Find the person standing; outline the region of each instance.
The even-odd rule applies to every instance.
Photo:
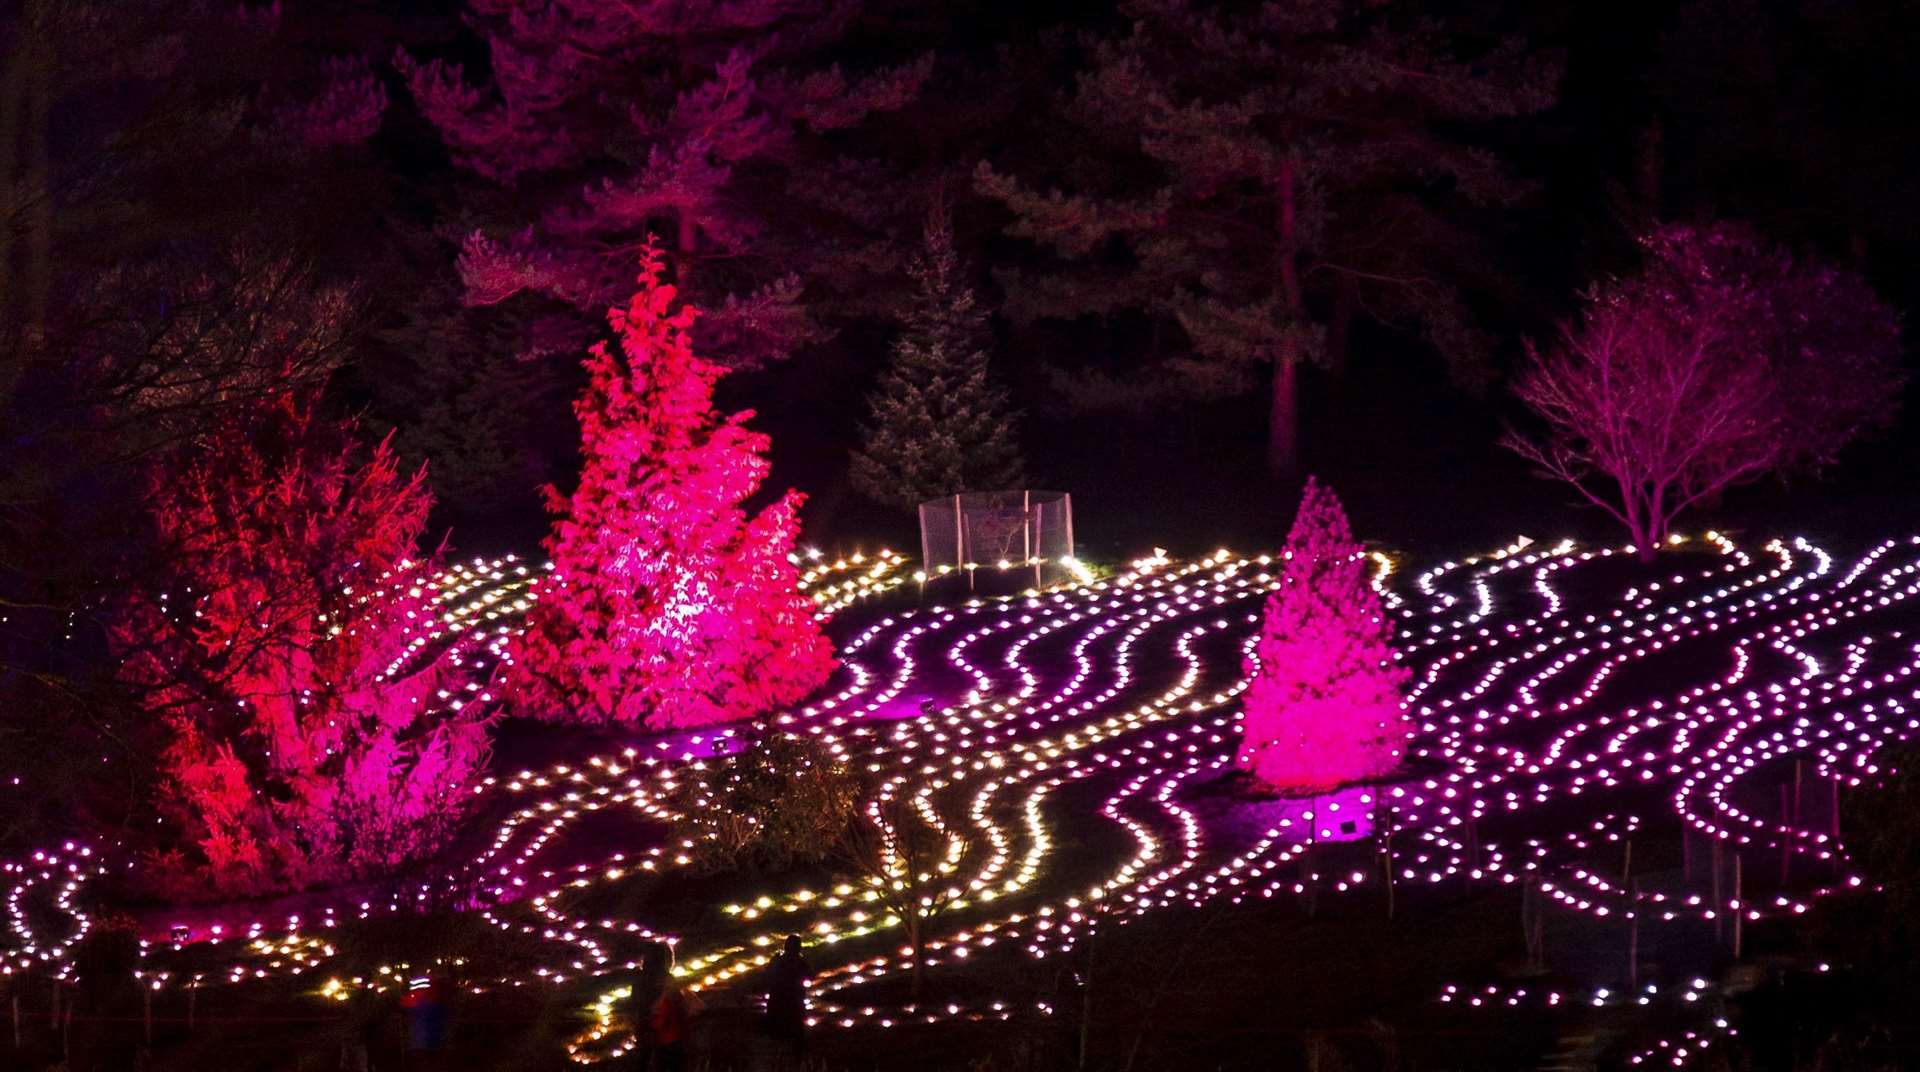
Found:
[[[643,974],[651,975],[647,990],[658,995],[654,1000],[648,1022],[653,1050],[651,1069],[655,1072],[680,1072],[685,1066],[685,1056],[692,1020],[700,1008],[698,1000],[679,986],[671,976],[671,948],[664,944],[656,944],[657,955],[650,962],[653,966],[650,972],[643,969]]]
[[[813,971],[802,955],[802,943],[799,935],[788,935],[782,952],[769,967],[767,975],[765,1033],[775,1040],[783,1057],[797,1063],[804,1055],[806,1023],[806,988]]]
[[[626,1008],[628,1021],[634,1036],[630,1059],[623,1066],[637,1072],[650,1072],[656,1048],[652,1024],[654,1008],[664,992],[669,975],[666,964],[666,947],[658,942],[649,942],[644,947],[638,971],[632,980]]]
[[[408,1019],[407,1068],[436,1071],[445,1067],[445,1050],[450,1015],[444,985],[438,977],[429,976],[409,981],[409,991],[400,1004]]]

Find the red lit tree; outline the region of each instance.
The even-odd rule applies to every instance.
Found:
[[[170,893],[250,894],[378,873],[432,850],[457,817],[488,746],[484,723],[435,699],[446,680],[442,664],[411,661],[437,620],[417,544],[431,503],[420,473],[405,477],[385,441],[366,453],[356,441],[351,423],[320,417],[312,394],[282,396],[253,413],[221,419],[154,473],[148,497],[165,565],[161,589],[132,597],[112,627],[112,639],[159,732],[159,800],[177,832],[164,847],[155,874]]]
[[[1646,264],[1638,275],[1598,287],[1587,296],[1582,313],[1547,351],[1534,348],[1514,390],[1545,426],[1538,438],[1510,432],[1504,443],[1623,523],[1643,558],[1660,548],[1675,517],[1705,497],[1766,475],[1821,470],[1860,432],[1891,422],[1902,381],[1899,321],[1858,275],[1813,261],[1799,261],[1744,227],[1673,225],[1645,236]]]
[[[508,687],[528,712],[553,720],[688,726],[746,717],[799,700],[824,680],[834,662],[789,558],[796,538],[800,494],[792,491],[750,519],[740,505],[766,478],[768,437],[745,428],[750,411],[723,417],[713,409],[712,387],[722,370],[694,355],[689,335],[696,311],[675,305],[676,289],[662,281],[662,256],[649,245],[635,295],[607,314],[621,349],[598,343],[586,359],[589,384],[574,406],[582,429],[583,470],[571,496],[547,489],[557,526],[544,544],[554,560],[523,631],[509,648]]]
[[[1235,762],[1268,786],[1289,791],[1317,791],[1390,772],[1400,761],[1409,727],[1400,691],[1410,674],[1395,662],[1389,623],[1369,582],[1363,550],[1353,538],[1341,504],[1331,491],[1310,478],[1288,538],[1280,586],[1268,599],[1258,647],[1248,661],[1244,735]]]

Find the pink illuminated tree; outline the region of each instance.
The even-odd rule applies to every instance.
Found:
[[[431,502],[420,473],[404,475],[385,441],[367,452],[356,440],[352,423],[322,417],[311,392],[279,397],[251,412],[219,419],[152,476],[148,499],[166,563],[163,586],[129,598],[110,634],[159,738],[159,803],[172,828],[154,871],[163,890],[173,894],[256,894],[379,873],[430,852],[457,819],[488,748],[484,722],[435,698],[447,681],[444,661],[414,660],[438,619],[418,543]]]
[[[1504,443],[1623,523],[1643,558],[1653,556],[1681,511],[1728,488],[1772,474],[1818,471],[1833,463],[1841,448],[1864,431],[1891,422],[1902,381],[1899,320],[1858,275],[1813,261],[1796,259],[1741,226],[1673,226],[1658,229],[1642,240],[1648,262],[1638,275],[1606,284],[1588,293],[1582,312],[1548,349],[1529,347],[1529,362],[1513,389],[1545,426],[1537,436],[1509,433]]]
[[[523,631],[511,645],[506,681],[524,710],[552,720],[689,726],[747,717],[799,700],[823,681],[835,663],[791,562],[801,495],[792,491],[750,518],[740,505],[765,480],[768,437],[745,428],[750,411],[723,417],[713,409],[712,389],[721,369],[695,355],[689,338],[696,311],[676,304],[676,289],[662,281],[662,256],[650,244],[645,251],[637,294],[607,314],[620,350],[598,343],[587,357],[588,386],[574,406],[582,429],[583,470],[571,496],[547,489],[556,524],[545,545],[554,560]]]
[[[1395,660],[1390,628],[1366,572],[1363,550],[1354,539],[1340,502],[1331,491],[1310,478],[1288,538],[1280,585],[1268,600],[1257,648],[1248,660],[1244,734],[1235,762],[1268,786],[1292,792],[1317,791],[1388,773],[1398,765],[1409,730],[1400,692],[1409,675]]]

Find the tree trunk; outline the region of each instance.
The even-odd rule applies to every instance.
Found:
[[[920,1001],[925,991],[925,947],[923,929],[924,921],[917,916],[907,921],[908,936],[911,952],[910,999],[916,1003]]]
[[[1637,557],[1642,562],[1651,562],[1655,560],[1657,553],[1664,544],[1665,536],[1664,525],[1656,507],[1650,504],[1643,512],[1639,520],[1638,530],[1634,535]]]
[[[1298,244],[1295,171],[1292,158],[1283,156],[1275,184],[1280,293],[1286,320],[1276,351],[1269,412],[1268,468],[1273,475],[1290,478],[1298,473],[1298,419],[1297,374],[1301,353],[1300,338],[1304,320],[1298,272]]]
[[[1654,552],[1664,545],[1668,534],[1668,512],[1665,496],[1665,488],[1657,486],[1651,491],[1645,521],[1648,531],[1651,549],[1642,555],[1647,560],[1651,560]]]
[[[1624,520],[1637,557],[1641,562],[1652,562],[1660,540],[1659,521],[1649,493],[1643,492],[1641,488],[1622,481],[1621,486]]]
[[[1297,361],[1284,355],[1274,367],[1269,417],[1268,464],[1270,473],[1279,477],[1294,477],[1298,471]]]

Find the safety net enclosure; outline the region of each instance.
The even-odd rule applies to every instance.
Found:
[[[1005,581],[1042,587],[1077,579],[1070,494],[1058,491],[1024,489],[988,492],[964,492],[925,501],[918,508],[921,531],[923,568],[930,583],[946,577],[964,577],[969,586],[986,583],[990,577],[997,588]]]

